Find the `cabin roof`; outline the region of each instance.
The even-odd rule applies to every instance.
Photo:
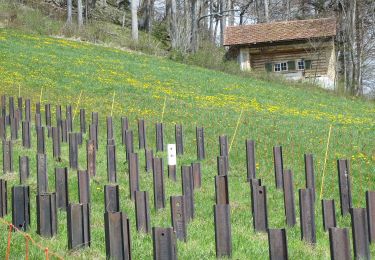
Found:
[[[299,20],[267,23],[235,26],[228,26],[225,31],[224,36],[224,46],[241,45],[254,45],[260,43],[267,43],[285,41],[328,37],[336,35],[336,18],[320,18],[322,19]]]

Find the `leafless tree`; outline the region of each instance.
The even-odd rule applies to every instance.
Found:
[[[134,41],[138,41],[138,18],[137,13],[138,5],[137,0],[131,0],[131,11],[132,29],[132,38]]]

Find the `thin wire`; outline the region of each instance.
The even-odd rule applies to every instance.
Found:
[[[330,126],[327,140],[327,144],[326,149],[324,162],[323,169],[321,185],[320,197],[320,201],[322,198],[324,185],[324,181],[325,175],[326,165],[328,154],[329,145],[330,141],[332,126],[331,124]]]
[[[243,109],[242,109],[238,119],[237,122],[234,134],[232,138],[228,153],[229,154],[231,150],[234,140],[236,136],[240,121],[243,113]]]
[[[163,121],[165,110],[167,97],[166,95],[164,101],[162,112],[161,124]]]
[[[80,102],[82,94],[83,91],[81,90],[77,104],[74,112],[73,115],[72,121],[74,121],[75,116],[77,112]]]

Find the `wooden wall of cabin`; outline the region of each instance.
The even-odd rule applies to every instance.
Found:
[[[304,43],[281,45],[267,46],[259,48],[251,48],[250,53],[251,69],[254,71],[266,71],[266,63],[275,63],[293,61],[301,60],[302,59],[311,61],[311,68],[305,70],[305,77],[324,76],[328,76],[328,69],[332,52],[334,51],[332,42],[325,42],[327,43],[322,43],[314,45],[314,43]],[[280,73],[297,72],[297,62],[296,64],[296,69],[292,71],[286,71]]]

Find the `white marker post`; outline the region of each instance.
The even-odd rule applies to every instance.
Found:
[[[167,145],[168,157],[168,174],[169,178],[175,181],[177,180],[176,177],[176,144],[169,144]]]

